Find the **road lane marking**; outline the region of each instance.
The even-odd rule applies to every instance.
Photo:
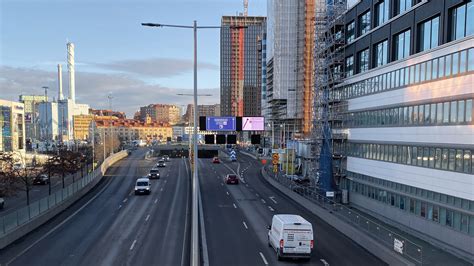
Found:
[[[158,201],[158,199],[155,199],[154,203],[156,204]]]
[[[269,210],[273,212],[276,211],[270,206],[268,206]]]
[[[120,209],[122,206],[123,205],[119,205],[118,209]]]
[[[128,199],[129,198],[125,198],[123,201],[123,203],[126,203]]]
[[[234,202],[233,204],[234,208],[237,208],[236,204]]]
[[[246,223],[245,222],[244,220],[243,223],[243,224],[246,229],[248,229],[248,227]]]
[[[229,196],[230,195],[229,192],[227,192],[225,193]]]
[[[159,190],[162,191],[163,191],[164,188],[163,187]]]
[[[320,260],[325,266],[329,266],[329,263],[324,260],[325,259],[320,259]]]
[[[268,198],[270,198],[270,200],[272,200],[276,205],[277,203],[277,202],[274,198],[274,196],[272,196]]]
[[[134,247],[137,241],[138,240],[134,240],[131,246],[130,245],[130,250],[133,250]]]
[[[258,193],[254,194],[258,197],[260,197],[260,195]]]
[[[248,187],[248,184],[245,184],[246,187]]]
[[[263,204],[266,204],[266,201],[262,198],[261,200]]]
[[[265,257],[262,252],[259,252],[260,255],[265,265],[268,265],[268,263]]]
[[[150,217],[150,215],[148,214],[145,220],[145,221],[149,221],[148,220]]]

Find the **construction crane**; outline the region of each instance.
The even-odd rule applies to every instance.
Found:
[[[244,16],[247,17],[248,13],[248,0],[244,0],[243,2],[244,8]]]

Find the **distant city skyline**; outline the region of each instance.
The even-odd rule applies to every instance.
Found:
[[[113,94],[112,109],[126,112],[130,118],[142,106],[152,103],[166,103],[186,106],[193,98],[177,96],[178,93],[189,93],[192,88],[192,31],[148,28],[140,26],[140,22],[154,22],[192,25],[193,20],[197,20],[200,25],[219,25],[222,15],[235,15],[243,11],[242,0],[219,1],[215,0],[196,1],[182,0],[153,2],[149,1],[130,2],[122,1],[103,1],[99,3],[91,1],[74,2],[42,1],[22,1],[0,0],[0,22],[3,37],[0,43],[0,90],[4,99],[17,101],[20,94],[44,94],[43,86],[50,86],[49,96],[57,98],[57,64],[62,64],[63,76],[67,76],[66,47],[67,40],[76,45],[76,97],[79,102],[90,104],[92,108],[101,109],[109,108],[107,97],[109,93]],[[199,98],[200,104],[212,104],[219,103],[219,43],[220,30],[202,30],[198,36],[199,88],[202,93],[211,94],[215,97]],[[249,15],[266,16],[266,1],[256,0],[249,3]],[[171,16],[177,8],[181,10],[180,16]],[[69,88],[66,78],[63,82],[63,88]],[[84,20],[83,14],[87,14],[88,19]]]

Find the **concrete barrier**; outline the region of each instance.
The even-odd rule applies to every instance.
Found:
[[[320,218],[351,239],[368,251],[385,262],[390,265],[415,265],[415,264],[404,258],[398,255],[393,251],[358,229],[352,226],[344,221],[333,215],[326,209],[322,208],[300,195],[295,193],[279,183],[268,175],[263,168],[261,170],[262,174],[266,181],[296,202],[307,209],[309,211]]]
[[[115,163],[120,160],[128,156],[127,151],[122,151],[108,157],[103,163],[100,168],[96,169],[92,174],[93,176],[91,181],[86,185],[68,198],[36,217],[25,223],[20,225],[7,233],[0,238],[0,249],[4,248],[18,239],[24,236],[37,228],[51,219],[66,209],[86,194],[100,182],[107,169]]]

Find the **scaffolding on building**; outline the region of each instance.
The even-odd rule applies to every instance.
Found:
[[[335,191],[340,180],[344,175],[344,170],[346,162],[346,158],[343,151],[344,144],[347,139],[347,134],[337,130],[343,126],[343,113],[347,111],[347,104],[340,100],[336,91],[337,86],[342,83],[344,76],[344,64],[345,30],[344,13],[347,8],[347,0],[318,0],[316,5],[315,22],[315,43],[314,47],[315,81],[313,105],[313,123],[311,152],[314,163],[314,167],[311,172],[314,177],[317,184],[322,191]]]

